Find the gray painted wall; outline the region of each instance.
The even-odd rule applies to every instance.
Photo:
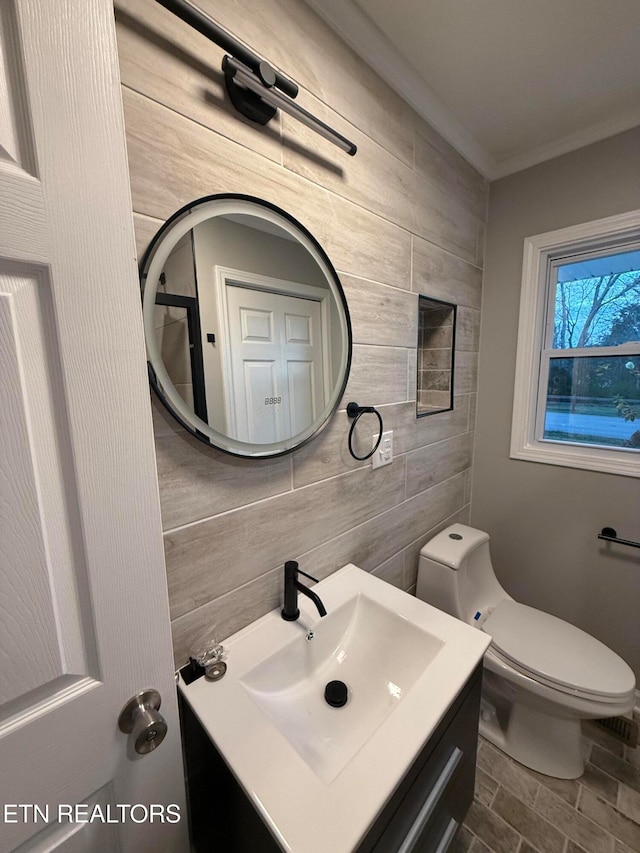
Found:
[[[490,532],[494,567],[501,582],[516,599],[559,616],[590,632],[627,659],[640,681],[640,551],[606,545],[595,538],[603,525],[613,526],[623,538],[640,539],[640,486],[637,479],[509,459],[509,453],[517,332],[524,237],[640,208],[640,127],[491,184],[483,293],[478,396],[471,517],[473,525]]]

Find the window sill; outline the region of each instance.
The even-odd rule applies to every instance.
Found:
[[[606,450],[593,446],[587,446],[550,442],[543,442],[529,443],[516,447],[511,447],[510,458],[519,460],[587,470],[632,477],[640,477],[640,454],[633,450]]]

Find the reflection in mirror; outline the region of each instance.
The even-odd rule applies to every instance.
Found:
[[[455,337],[456,305],[433,299],[420,295],[419,300],[417,394],[417,417],[447,411],[453,409],[453,388]]]
[[[351,332],[345,298],[335,271],[316,240],[291,217],[268,203],[242,196],[214,196],[193,203],[172,217],[156,237],[143,263],[143,307],[151,380],[162,401],[186,428],[200,439],[224,450],[242,456],[272,456],[292,450],[321,430],[338,405],[346,383],[351,353]]]

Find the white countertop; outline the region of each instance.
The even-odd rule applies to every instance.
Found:
[[[304,594],[299,594],[300,619],[296,622],[283,621],[278,608],[222,642],[227,652],[227,673],[220,681],[211,682],[202,677],[188,686],[180,679],[180,690],[283,850],[292,853],[350,853],[355,849],[481,659],[490,642],[489,636],[349,564],[313,587],[330,614],[359,593],[389,609],[441,641],[443,645],[409,689],[335,775],[318,773],[263,711],[241,680],[291,641],[306,643],[305,634],[320,621],[314,605]],[[340,714],[341,709],[330,709],[330,713]],[[390,635],[388,642],[391,647],[395,639]]]

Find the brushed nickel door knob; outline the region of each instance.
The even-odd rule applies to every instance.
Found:
[[[157,690],[147,689],[137,694],[123,707],[118,720],[119,729],[124,733],[129,734],[136,753],[143,755],[152,751],[161,744],[167,734],[167,724],[159,710],[161,703],[161,697]]]

